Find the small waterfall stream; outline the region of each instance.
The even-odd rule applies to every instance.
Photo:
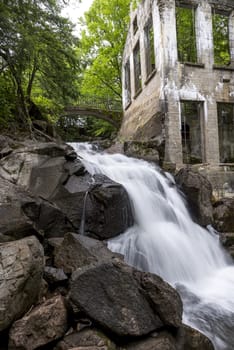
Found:
[[[184,308],[183,321],[206,334],[212,340],[216,350],[234,350],[234,267],[231,259],[221,246],[217,235],[211,230],[206,230],[193,222],[187,210],[183,197],[179,192],[172,177],[168,174],[163,174],[160,169],[144,161],[131,158],[118,154],[111,155],[98,153],[92,150],[90,145],[80,144],[71,144],[82,158],[82,162],[91,174],[101,173],[122,184],[128,193],[132,203],[135,219],[135,225],[119,236],[109,241],[108,245],[111,250],[123,254],[128,263],[140,269],[154,273],[159,275],[176,288],[182,297]]]

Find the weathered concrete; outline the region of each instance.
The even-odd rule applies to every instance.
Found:
[[[219,130],[218,119],[217,103],[234,103],[234,1],[196,0],[145,0],[140,3],[137,9],[131,12],[131,22],[126,42],[123,58],[123,81],[125,81],[126,62],[130,62],[130,81],[131,101],[126,91],[126,84],[123,84],[123,93],[124,117],[119,136],[120,141],[143,141],[152,139],[158,141],[159,146],[165,143],[164,154],[164,163],[171,163],[179,167],[187,162],[183,159],[182,134],[182,113],[181,108],[183,101],[196,102],[200,105],[197,116],[200,121],[200,133],[201,163],[217,167],[219,163],[226,162],[225,157],[220,155],[220,138],[228,132]],[[182,62],[178,61],[175,7],[183,4],[194,6],[197,60],[195,63],[189,62]],[[212,18],[213,9],[226,11],[229,15],[229,31],[230,65],[219,67],[214,64]],[[151,75],[147,77],[146,64],[147,50],[144,29],[151,15],[152,17],[154,36],[155,70]],[[134,65],[134,48],[139,41],[140,47],[141,69],[141,81],[142,89],[135,93]],[[228,144],[232,156],[234,152],[234,135],[224,142]],[[133,22],[137,18],[138,29],[133,31]],[[232,120],[230,128],[234,130]]]

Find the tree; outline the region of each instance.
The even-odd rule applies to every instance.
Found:
[[[0,75],[2,80],[6,76],[10,78],[12,90],[15,100],[15,111],[17,116],[17,120],[26,125],[30,125],[31,123],[29,112],[34,97],[39,93],[50,99],[57,99],[58,102],[64,102],[76,94],[76,89],[75,82],[77,74],[78,62],[75,52],[75,46],[76,42],[72,32],[72,27],[71,23],[60,15],[61,5],[55,0],[1,0],[0,7]]]
[[[83,64],[85,68],[81,90],[83,94],[87,93],[100,96],[109,96],[114,98],[121,99],[121,89],[122,81],[121,77],[122,65],[122,55],[125,43],[129,20],[130,0],[114,0],[110,2],[109,0],[95,0],[88,12],[85,13],[85,19],[81,22],[85,28],[82,32],[80,47],[82,52]]]

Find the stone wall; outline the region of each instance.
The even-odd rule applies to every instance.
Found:
[[[125,86],[123,86],[123,103],[125,107],[123,123],[119,135],[121,140],[145,140],[154,139],[160,142],[165,141],[165,153],[164,158],[165,162],[173,163],[180,167],[183,163],[181,128],[181,101],[198,101],[202,106],[201,120],[202,162],[215,165],[219,164],[219,142],[217,108],[217,102],[234,103],[234,1],[219,1],[211,0],[207,1],[189,0],[180,1],[170,0],[146,0],[141,2],[137,9],[131,12],[131,21],[123,57],[123,82],[124,78],[124,66],[128,59],[130,60],[131,74],[131,102],[126,105],[125,94]],[[178,61],[175,6],[183,4],[196,5],[195,16],[197,63],[182,63]],[[229,11],[229,33],[231,64],[225,67],[214,67],[212,16],[213,7]],[[151,13],[154,27],[154,40],[156,65],[154,73],[148,78],[146,74],[146,53],[144,28]],[[138,40],[140,45],[142,90],[134,97],[134,65],[133,50]],[[133,23],[136,18],[138,27],[137,31],[133,31]]]

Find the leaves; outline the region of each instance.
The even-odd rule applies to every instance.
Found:
[[[76,40],[72,34],[72,27],[71,23],[60,15],[61,5],[60,1],[50,0],[42,0],[38,1],[28,0],[6,0],[0,3],[0,45],[1,73],[7,72],[11,79],[12,83],[12,91],[15,98],[15,103],[18,120],[24,121],[29,119],[29,110],[31,101],[41,95],[48,99],[65,103],[77,94],[77,82],[78,61],[75,50]]]

